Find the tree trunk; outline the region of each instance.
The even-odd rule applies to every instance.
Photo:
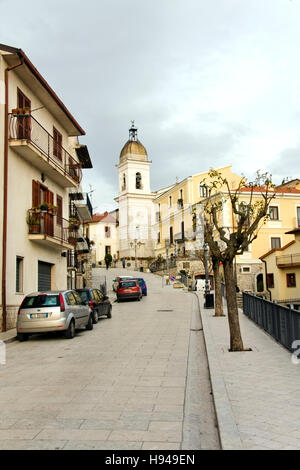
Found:
[[[214,276],[215,299],[215,316],[219,317],[220,316],[224,316],[223,312],[222,295],[221,282],[220,271],[219,260],[212,257],[213,268]]]
[[[230,334],[230,351],[243,351],[244,349],[241,334],[239,321],[238,310],[236,295],[236,289],[234,276],[233,269],[233,261],[223,261],[226,290],[226,294],[228,317],[229,326]]]

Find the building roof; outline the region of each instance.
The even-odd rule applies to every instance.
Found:
[[[0,50],[9,53],[4,57],[9,66],[16,65],[16,54],[22,62],[30,71],[36,79],[49,94],[53,99],[59,108],[72,124],[74,132],[69,135],[85,135],[86,133],[75,119],[70,112],[44,78],[35,67],[27,56],[22,49],[0,44]]]
[[[259,259],[263,259],[267,257],[273,253],[277,251],[283,251],[287,248],[295,243],[295,240],[294,240],[290,242],[283,247],[279,248],[275,248],[270,250],[259,258]]]
[[[128,140],[124,146],[123,147],[120,154],[120,161],[127,155],[129,154],[134,155],[141,156],[145,157],[143,159],[144,161],[148,161],[147,151],[146,150],[142,143],[138,140],[136,141]]]
[[[106,211],[107,212],[105,212],[101,214],[97,213],[93,215],[93,218],[91,222],[89,223],[97,223],[101,222],[110,223],[116,223],[117,221],[117,217],[112,214],[116,212],[117,211],[110,212],[110,213]]]

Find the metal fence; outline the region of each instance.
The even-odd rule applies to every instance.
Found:
[[[300,340],[300,312],[277,304],[251,294],[243,293],[243,310],[245,315],[261,327],[268,333],[289,350],[293,352],[292,345],[293,341]]]
[[[177,264],[175,259],[169,259],[168,261],[166,260],[159,262],[156,261],[152,263],[149,267],[150,271],[153,272],[162,271],[166,271],[172,268],[176,268]]]

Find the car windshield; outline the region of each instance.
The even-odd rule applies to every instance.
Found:
[[[26,297],[23,304],[22,305],[22,309],[40,307],[47,307],[49,306],[56,307],[60,305],[59,299],[59,295],[39,295],[37,296],[30,296]]]
[[[77,291],[81,298],[83,302],[88,302],[89,300],[89,295],[88,291]]]
[[[121,288],[128,287],[136,287],[136,285],[135,281],[129,281],[125,282],[121,282],[120,285]]]

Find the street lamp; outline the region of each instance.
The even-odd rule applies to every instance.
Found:
[[[204,308],[214,308],[214,301],[213,294],[210,293],[210,285],[208,267],[208,253],[209,249],[207,243],[204,243],[204,259],[205,279],[205,301]]]
[[[145,244],[139,241],[136,240],[138,239],[134,239],[134,241],[129,243],[132,249],[134,246],[135,254],[135,269],[137,269],[137,247],[139,247]]]

